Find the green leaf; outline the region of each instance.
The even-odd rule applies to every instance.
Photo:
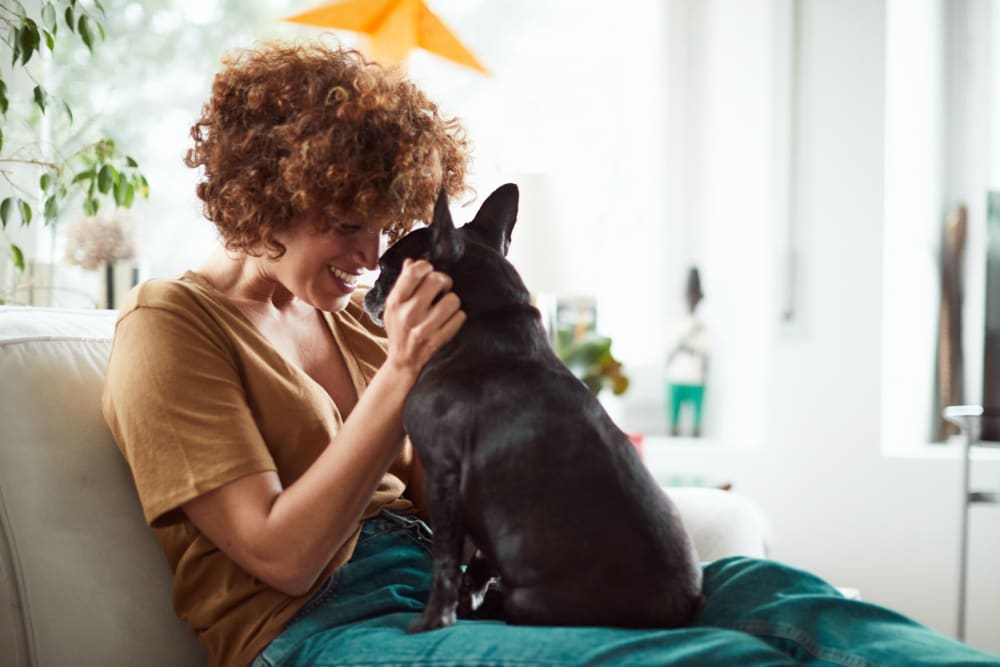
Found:
[[[0,128],[0,152],[2,152],[3,142],[3,135],[2,128]]]
[[[11,211],[14,204],[14,197],[6,197],[0,204],[0,223],[4,229],[5,229],[10,217]]]
[[[20,31],[20,42],[22,66],[26,65],[40,45],[40,37],[37,25],[33,20],[27,18]]]
[[[39,185],[40,189],[44,192],[48,190],[52,182],[52,176],[49,172],[44,172],[39,179]]]
[[[98,173],[97,181],[99,191],[103,194],[108,194],[116,181],[118,175],[116,170],[110,165],[107,164],[103,165]]]
[[[68,117],[70,124],[72,124],[74,119],[73,113],[71,108],[68,103],[64,100],[62,103],[63,108],[65,112]]]
[[[11,67],[15,66],[21,54],[20,41],[21,41],[20,30],[17,26],[11,26],[10,36],[8,41],[11,46],[12,58]]]
[[[52,34],[56,33],[57,29],[57,19],[55,7],[49,2],[45,2],[42,7],[41,14],[42,19],[45,25]]]
[[[123,206],[124,202],[127,184],[127,181],[123,174],[119,174],[113,185],[113,193],[116,205]]]
[[[100,203],[96,198],[92,197],[87,197],[84,202],[83,207],[84,211],[86,215],[92,217],[96,215],[99,209]]]
[[[89,169],[75,174],[71,180],[71,184],[75,184],[80,182],[84,180],[93,179],[95,174],[93,169]]]
[[[126,165],[129,167],[134,168],[138,167],[138,163],[130,156],[125,156],[126,161]]]
[[[32,219],[32,210],[30,205],[25,200],[18,199],[18,205],[20,212],[22,226],[28,226]]]
[[[6,93],[7,89],[6,84],[1,78],[0,81],[0,113],[5,115],[7,111],[9,102]]]
[[[73,5],[66,7],[64,15],[64,20],[70,31],[75,31],[75,17],[74,12]]]
[[[15,5],[15,12],[20,19],[25,19],[27,14],[25,9],[22,3],[18,0],[13,0],[13,4]]]
[[[58,204],[56,196],[54,195],[46,198],[44,205],[44,215],[45,223],[49,224],[55,221],[58,215]]]
[[[94,0],[94,4],[101,14],[106,16],[106,12],[105,9],[100,1],[101,0]]]
[[[51,53],[53,52],[55,47],[55,39],[53,34],[47,30],[43,30],[46,44]]]
[[[40,85],[36,85],[33,90],[33,97],[35,103],[43,113],[45,112],[48,95],[44,88]]]
[[[126,208],[130,208],[134,202],[136,191],[135,186],[131,183],[129,178],[120,172],[114,186],[114,194],[117,206]]]
[[[88,16],[84,14],[79,17],[77,25],[77,30],[82,40],[89,50],[93,53],[94,40],[94,36],[91,25],[92,21]]]
[[[25,263],[24,254],[18,246],[12,243],[10,246],[10,252],[15,267],[19,272],[23,273],[25,269]]]

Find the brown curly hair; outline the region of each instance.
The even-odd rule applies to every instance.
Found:
[[[397,69],[368,61],[358,52],[318,43],[296,45],[271,42],[228,55],[214,80],[211,97],[191,131],[194,144],[184,157],[187,166],[203,168],[197,191],[207,218],[215,223],[227,248],[260,256],[262,246],[277,258],[286,249],[274,239],[274,233],[292,228],[305,215],[321,232],[341,223],[376,223],[394,239],[408,231],[416,221],[429,220],[437,194],[442,186],[452,198],[464,191],[470,148],[460,121],[442,116],[435,104]]]

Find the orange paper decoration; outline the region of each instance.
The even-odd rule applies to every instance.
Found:
[[[371,55],[377,60],[397,63],[404,61],[411,50],[418,47],[485,74],[490,73],[449,29],[425,4],[423,0],[343,0],[288,17],[284,20],[303,24],[343,29],[366,34],[370,37]]]

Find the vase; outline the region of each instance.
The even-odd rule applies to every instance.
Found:
[[[103,274],[103,300],[100,306],[107,309],[115,309],[120,307],[129,291],[140,283],[141,273],[140,265],[136,259],[120,259],[104,263]]]

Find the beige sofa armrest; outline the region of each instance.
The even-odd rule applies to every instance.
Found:
[[[739,555],[757,557],[766,557],[771,536],[770,525],[757,503],[747,496],[731,491],[705,487],[670,487],[665,489],[675,503],[692,538],[701,561],[706,562],[729,556]]]
[[[100,397],[116,314],[108,311],[0,307],[0,626],[0,665],[41,667],[131,665],[171,667],[206,664],[205,654],[171,608],[170,572],[163,554],[143,518],[129,473],[101,416]]]

